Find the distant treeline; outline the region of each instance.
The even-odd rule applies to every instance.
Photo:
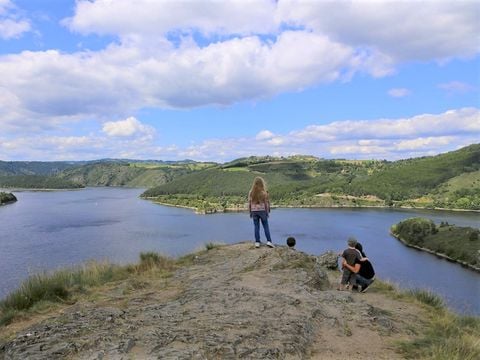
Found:
[[[0,188],[8,188],[31,189],[70,189],[83,187],[80,184],[67,180],[57,177],[52,176],[34,175],[16,175],[14,176],[0,176]]]

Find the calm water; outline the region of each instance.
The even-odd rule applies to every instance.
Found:
[[[253,227],[247,213],[236,213],[209,215],[196,215],[191,210],[160,206],[137,198],[143,190],[112,188],[90,188],[77,191],[42,192],[17,192],[18,203],[0,207],[0,298],[12,290],[31,273],[81,263],[89,259],[108,259],[118,263],[137,262],[139,252],[152,250],[173,256],[181,255],[201,248],[208,242],[231,243],[253,239]],[[296,236],[298,249],[313,254],[319,254],[327,250],[342,251],[346,246],[346,239],[353,234],[358,238],[375,267],[378,276],[409,288],[419,287],[429,289],[441,295],[457,311],[480,315],[480,274],[425,253],[408,248],[389,235],[389,226],[408,217],[419,216],[430,218],[437,222],[444,221],[461,226],[479,226],[480,215],[476,213],[466,213],[377,209],[274,209],[271,215],[270,224],[274,241],[283,245],[287,236]]]

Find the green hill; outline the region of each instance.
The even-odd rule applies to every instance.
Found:
[[[477,174],[480,168],[480,143],[459,150],[435,156],[403,160],[394,162],[376,161],[325,160],[307,156],[299,156],[287,158],[269,157],[257,157],[241,158],[225,164],[198,171],[176,178],[169,182],[147,190],[142,196],[156,199],[161,202],[181,205],[184,198],[184,205],[194,207],[217,207],[218,204],[236,202],[236,207],[242,207],[247,200],[246,195],[255,176],[263,176],[268,183],[271,199],[274,204],[282,206],[404,206],[430,207],[439,206],[451,208],[480,209],[480,191]],[[450,181],[455,184],[456,201],[448,201],[439,189]],[[459,201],[463,197],[469,199]],[[234,201],[233,197],[240,198]]]
[[[64,170],[83,164],[85,162],[52,162],[30,161],[0,161],[0,176],[11,175],[53,175],[58,173]]]
[[[104,159],[96,161],[62,162],[24,162],[20,161],[12,162],[0,161],[0,186],[8,188],[31,188],[36,189],[49,188],[53,189],[92,186],[119,186],[142,187],[146,188],[165,183],[179,176],[210,167],[217,164],[211,163],[200,163],[189,160],[179,161],[154,161]]]
[[[431,157],[427,157],[404,160],[391,163],[385,168],[379,169],[367,177],[356,177],[352,182],[352,189],[351,193],[354,195],[365,194],[375,194],[383,199],[400,200],[405,200],[420,197],[427,194],[440,185],[448,180],[465,173],[476,171],[480,169],[480,144],[475,144],[455,151]]]
[[[59,177],[86,186],[119,186],[142,187],[149,187],[168,182],[179,176],[210,167],[212,163],[178,162],[171,162],[167,163],[159,162],[102,162],[92,163],[71,169],[66,170],[58,175]]]
[[[84,187],[77,183],[64,179],[60,178],[56,176],[36,175],[12,175],[10,176],[0,176],[0,188],[27,189],[70,189],[79,188]]]

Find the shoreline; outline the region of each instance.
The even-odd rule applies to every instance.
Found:
[[[32,188],[1,188],[0,190],[7,190],[11,192],[45,192],[64,191],[71,191],[82,190],[86,188],[87,187],[84,187],[80,188],[68,188],[52,189],[48,188],[46,189],[40,188],[42,189]]]
[[[467,268],[473,271],[480,273],[480,268],[460,260],[455,259],[450,257],[445,254],[441,253],[439,253],[430,249],[411,244],[410,244],[400,237],[396,235],[392,232],[390,230],[390,235],[391,235],[402,243],[408,247],[413,248],[417,250],[429,253],[446,260],[450,262],[453,262],[459,264],[463,267]]]
[[[417,210],[451,211],[452,212],[467,212],[480,213],[480,210],[474,209],[461,209],[439,208],[414,207],[408,206],[386,206],[378,205],[380,206],[366,205],[362,206],[342,205],[322,206],[318,205],[271,205],[272,209],[282,208],[289,209],[334,209],[338,208],[355,209],[394,209]],[[184,205],[172,204],[155,200],[155,197],[139,197],[142,199],[151,201],[157,204],[166,206],[190,209],[199,214],[212,214],[216,213],[239,212],[247,212],[249,208],[226,208],[223,210],[219,210],[208,212],[199,211],[198,208]]]

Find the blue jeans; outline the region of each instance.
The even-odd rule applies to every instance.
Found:
[[[367,279],[358,274],[356,276],[356,283],[358,286],[365,287],[370,285],[374,280],[375,279]]]
[[[260,242],[260,220],[262,223],[267,241],[271,242],[271,238],[270,233],[268,221],[268,213],[265,211],[252,211],[252,216],[254,224],[254,232],[255,240],[256,242]]]

